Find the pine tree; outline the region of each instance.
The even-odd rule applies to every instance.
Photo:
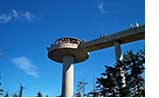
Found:
[[[116,97],[116,96],[121,97],[129,96],[134,97],[141,97],[145,96],[145,84],[144,75],[145,57],[145,52],[142,50],[136,53],[136,54],[131,51],[129,51],[123,56],[123,60],[122,61],[118,61],[114,66],[105,66],[105,72],[101,74],[102,76],[103,77],[97,78],[97,87],[98,93],[100,96],[109,97],[111,96]],[[122,67],[123,72],[124,76],[122,76],[120,68]],[[126,82],[124,85],[122,81],[124,77]],[[122,86],[125,85],[124,87]]]
[[[38,92],[36,97],[42,97],[42,93],[40,91]]]
[[[85,91],[85,85],[88,83],[84,81],[84,80],[79,82],[78,81],[77,88],[77,93],[75,93],[75,97],[85,97],[86,96]]]
[[[87,97],[98,97],[99,95],[96,88],[96,80],[93,84],[94,87],[92,91],[87,94]]]
[[[0,96],[2,96],[4,91],[1,87],[0,90]],[[0,80],[0,82],[0,87],[2,84]],[[1,80],[1,75],[0,78]]]
[[[5,93],[4,97],[9,97],[9,93],[7,91],[6,94]]]

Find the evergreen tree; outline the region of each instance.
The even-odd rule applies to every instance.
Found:
[[[1,87],[0,90],[0,96],[2,96],[4,91]],[[2,84],[0,80],[0,82],[0,87]],[[0,79],[1,81],[1,77],[0,75]]]
[[[4,97],[9,97],[9,93],[7,91],[6,94],[5,93]]]
[[[141,50],[142,51],[137,52],[136,54],[131,51],[129,51],[123,56],[123,60],[122,61],[118,61],[114,66],[105,66],[105,72],[101,74],[102,76],[103,77],[97,78],[97,86],[98,94],[101,96],[107,97],[114,96],[122,97],[127,96],[136,97],[140,97],[145,96],[145,88],[144,84],[145,82],[143,74],[144,74],[145,58],[145,52]],[[125,79],[126,82],[127,83],[123,84],[122,80]],[[121,67],[123,71],[122,72],[124,75],[124,76],[121,74]],[[122,85],[126,85],[124,86]]]
[[[12,97],[20,97],[15,93],[14,94],[13,92]]]
[[[38,92],[36,97],[42,97],[42,93],[40,91]]]
[[[85,85],[88,83],[84,81],[84,80],[79,82],[78,81],[77,88],[77,93],[75,93],[75,97],[85,97],[86,96],[85,91]]]
[[[20,83],[20,88],[19,93],[19,97],[22,97],[23,93],[24,86],[23,88],[22,83]]]
[[[98,97],[99,95],[96,88],[96,82],[94,82],[93,85],[94,87],[92,91],[87,94],[87,97]]]
[[[47,94],[46,97],[49,97]]]

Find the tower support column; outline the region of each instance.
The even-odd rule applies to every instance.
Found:
[[[114,42],[115,50],[116,61],[120,60],[121,54],[122,56],[121,51],[120,42],[118,41],[116,41]]]
[[[122,61],[122,57],[121,59],[122,54],[121,50],[120,43],[119,41],[115,41],[114,43],[115,49],[116,60],[118,63],[119,60]],[[125,74],[124,69],[123,71],[123,66],[122,66],[118,69],[120,69],[120,76],[122,77],[121,84],[122,82],[121,88],[122,88],[126,87]]]
[[[73,97],[73,87],[74,75],[74,71],[73,60],[74,60],[72,56],[66,55],[65,57],[64,55],[62,62],[63,60],[63,71],[62,75],[63,73],[62,80],[62,97]]]

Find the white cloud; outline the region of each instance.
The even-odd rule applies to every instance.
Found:
[[[19,15],[15,9],[12,9],[12,14],[13,12],[12,16],[15,18],[17,18]]]
[[[17,57],[12,59],[12,61],[15,65],[16,63],[16,66],[22,70],[27,74],[33,77],[39,78],[37,77],[39,77],[39,72],[37,70],[39,69],[34,65],[33,65],[29,59],[23,56],[21,57]]]
[[[99,2],[97,6],[100,13],[103,14],[107,13],[107,12],[104,8],[104,2],[105,1],[101,0],[100,3]]]
[[[23,15],[27,20],[31,22],[33,20],[34,16],[29,12],[25,12]]]
[[[0,24],[5,23],[7,23],[15,19],[15,20],[24,19],[30,22],[34,19],[34,16],[31,12],[27,11],[23,12],[19,12],[14,9],[11,9],[11,12],[7,13],[0,14]]]
[[[12,18],[13,17],[5,14],[1,14],[3,15],[0,15],[0,24],[3,23],[8,23]]]

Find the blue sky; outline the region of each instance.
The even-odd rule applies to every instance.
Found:
[[[41,91],[44,95],[48,94],[50,96],[57,96],[61,94],[62,65],[50,60],[47,56],[47,51],[46,47],[53,43],[57,39],[61,37],[67,36],[71,36],[79,38],[87,41],[93,39],[98,38],[102,34],[109,34],[113,33],[129,28],[130,24],[134,24],[137,22],[142,25],[145,24],[145,0],[37,0],[0,0],[0,74],[3,78],[1,80],[3,84],[2,87],[11,94],[18,91],[20,82],[22,83],[25,88],[24,91],[23,96],[35,96],[38,91]],[[113,65],[115,62],[114,46],[110,48],[104,49],[93,52],[91,52],[87,61],[80,63],[75,65],[75,76],[74,85],[76,86],[78,81],[84,80],[88,82],[86,87],[89,92],[93,87],[93,82],[94,78],[99,77],[100,73],[104,71],[104,65]],[[122,45],[122,52],[130,50],[137,51],[145,48],[145,40],[134,42],[127,44]]]

